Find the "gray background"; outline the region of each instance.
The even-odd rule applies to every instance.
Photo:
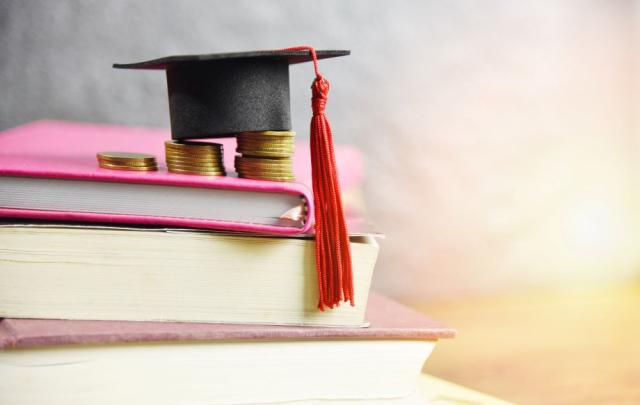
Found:
[[[368,177],[363,190],[371,216],[388,237],[382,244],[380,263],[374,281],[377,288],[407,300],[576,283],[635,277],[640,260],[635,250],[637,217],[634,209],[637,167],[636,104],[637,3],[630,1],[421,1],[405,2],[359,1],[12,1],[0,1],[0,129],[43,118],[50,118],[162,127],[168,126],[165,77],[162,73],[114,70],[111,63],[138,61],[167,55],[280,48],[300,44],[352,50],[352,56],[321,62],[321,69],[332,83],[328,109],[337,142],[357,144],[366,155]],[[311,65],[292,67],[293,127],[305,137],[310,116],[309,86],[313,77]]]

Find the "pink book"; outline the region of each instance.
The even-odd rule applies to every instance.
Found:
[[[194,341],[252,340],[361,339],[402,339],[435,340],[455,337],[454,330],[410,308],[404,306],[388,298],[372,292],[369,297],[366,315],[370,327],[322,327],[232,324],[190,323],[106,321],[56,320],[21,319],[3,319],[0,323],[0,349],[24,348],[36,346],[51,346],[81,344],[101,344],[147,342]]]
[[[455,331],[419,313],[380,296],[371,295],[367,315],[371,323],[369,328],[338,328],[213,324],[5,319],[0,325],[0,402],[15,405],[57,405],[82,404],[107,405],[124,403],[140,405],[177,404],[291,404],[293,400],[297,404],[367,404],[404,405],[422,403],[415,395],[420,372],[438,339],[453,337]]]
[[[168,130],[151,129],[58,121],[39,121],[0,132],[0,217],[12,218],[171,226],[282,234],[296,234],[310,231],[313,222],[312,213],[311,175],[308,142],[298,142],[293,164],[297,182],[276,182],[237,178],[234,173],[224,177],[213,177],[168,173],[165,166],[164,141],[170,139]],[[156,156],[160,170],[152,172],[138,172],[99,168],[95,154],[102,151],[116,151],[150,153]],[[358,150],[348,146],[338,146],[335,151],[343,191],[358,185],[362,178],[362,159]],[[230,172],[233,167],[235,138],[213,140],[224,145],[225,167]]]

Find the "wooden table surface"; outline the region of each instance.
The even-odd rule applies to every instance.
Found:
[[[640,404],[640,284],[576,288],[564,291],[529,292],[490,297],[458,299],[454,301],[424,303],[414,306],[433,317],[441,320],[458,330],[458,338],[440,341],[425,368],[425,372],[518,404]]]

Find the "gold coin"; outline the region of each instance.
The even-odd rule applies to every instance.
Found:
[[[257,151],[272,152],[279,152],[293,154],[296,148],[290,147],[251,147],[244,145],[239,145],[236,150],[237,153],[241,153]]]
[[[143,171],[155,171],[158,169],[156,165],[150,166],[130,166],[116,165],[100,162],[99,165],[102,168],[117,170]]]
[[[222,160],[224,156],[222,153],[202,153],[198,152],[192,153],[178,152],[167,150],[165,153],[165,158],[185,159],[204,160]]]
[[[291,173],[253,173],[241,172],[237,172],[237,173],[239,177],[256,178],[289,178],[293,179],[294,177],[295,176]]]
[[[180,164],[213,165],[222,165],[224,161],[222,159],[218,160],[206,159],[195,159],[175,158],[167,158],[165,162],[170,163],[174,162]]]
[[[261,167],[235,166],[236,169],[246,172],[258,173],[293,173],[292,168],[282,167],[271,167],[267,168]]]
[[[243,157],[235,161],[236,165],[244,166],[249,167],[291,167],[292,163],[290,159],[284,158],[277,160],[273,158],[257,159],[259,158],[247,158]]]
[[[220,166],[196,166],[184,165],[168,164],[167,167],[169,168],[173,168],[182,170],[203,171],[225,171],[224,167]]]
[[[248,172],[244,171],[236,171],[239,177],[247,177],[270,178],[294,178],[294,174],[290,172],[274,173],[269,172],[269,173]]]
[[[169,140],[164,142],[166,146],[187,147],[208,147],[221,148],[224,146],[219,143],[202,141],[180,140]]]
[[[291,157],[291,153],[282,152],[264,151],[258,151],[246,152],[242,151],[243,156],[246,157],[254,158],[267,157],[280,157],[284,158],[287,157]]]
[[[225,176],[227,172],[221,171],[200,171],[186,170],[173,168],[169,167],[168,171],[172,173],[185,174],[201,175],[212,176]]]
[[[282,143],[283,144],[265,143],[251,143],[239,142],[237,145],[237,149],[242,148],[251,150],[256,149],[274,149],[291,150],[295,150],[295,143],[286,144]]]
[[[258,149],[260,148],[264,149],[265,148],[270,149],[274,148],[281,149],[291,149],[295,148],[296,142],[238,142],[236,146],[239,148]]]
[[[168,161],[167,166],[168,167],[172,167],[184,169],[203,170],[223,170],[225,169],[223,165],[207,165],[203,166],[187,164],[173,163],[169,163]]]
[[[165,153],[165,158],[187,159],[206,160],[219,160],[223,159],[222,153],[214,153],[216,154],[208,153],[187,153],[171,151],[167,150]]]
[[[194,171],[202,171],[221,172],[225,172],[225,168],[223,167],[198,167],[182,165],[167,165],[167,168],[179,170]]]
[[[294,148],[289,148],[267,147],[269,148],[262,147],[258,147],[252,148],[254,147],[239,146],[236,150],[237,153],[243,153],[263,152],[267,153],[271,152],[276,153],[287,153],[293,156],[294,150],[295,152]]]
[[[237,173],[242,174],[252,175],[259,176],[294,176],[293,172],[289,171],[261,171],[241,170],[237,170]]]
[[[295,148],[295,142],[289,143],[257,143],[237,142],[237,148],[243,148],[252,150],[255,149],[273,149],[294,150]]]
[[[200,163],[221,164],[225,160],[221,157],[218,158],[214,157],[189,157],[169,155],[165,157],[165,161],[169,162],[173,161],[178,162],[189,163],[193,162],[194,163]]]
[[[176,160],[168,160],[166,161],[167,165],[189,166],[200,167],[221,167],[223,166],[223,162],[194,161]]]
[[[99,163],[103,163],[112,165],[121,166],[143,167],[152,166],[156,166],[156,161],[150,162],[128,161],[124,160],[110,159],[98,159]]]
[[[191,152],[177,151],[167,149],[165,152],[165,156],[170,157],[182,158],[211,159],[219,159],[223,157],[223,154],[220,152],[214,153],[202,151]]]
[[[269,150],[262,150],[258,149],[252,150],[241,148],[236,151],[242,155],[242,157],[249,158],[260,158],[289,158],[293,157],[294,152],[285,150],[277,150],[273,149]]]
[[[242,137],[247,136],[262,136],[285,137],[295,137],[296,133],[295,131],[271,131],[246,131],[238,133],[237,135]]]
[[[243,141],[265,141],[269,142],[292,141],[295,139],[295,135],[279,134],[273,135],[275,134],[251,133],[241,133],[236,136],[236,139]]]
[[[294,174],[292,173],[257,173],[237,171],[236,173],[237,173],[239,177],[249,177],[254,178],[252,177],[261,178],[294,178]]]
[[[272,134],[252,133],[247,134],[240,134],[235,137],[240,142],[292,142],[296,139],[294,135],[280,134]]]
[[[171,140],[165,142],[165,149],[169,150],[186,151],[192,152],[203,151],[217,152],[223,150],[223,145],[217,143],[199,142],[195,142],[175,141]]]
[[[268,176],[246,175],[239,175],[239,177],[243,178],[260,180],[281,181],[286,181],[286,182],[295,180],[295,177],[291,176]]]
[[[292,167],[282,166],[247,166],[237,165],[234,167],[238,170],[241,170],[258,173],[274,171],[275,172],[293,172]]]
[[[287,162],[291,163],[292,159],[288,157],[286,158],[271,158],[267,157],[261,158],[256,158],[240,156],[236,155],[235,158],[236,161],[247,162],[251,163],[252,162],[261,163],[268,162],[283,163]]]
[[[280,165],[264,164],[260,165],[256,164],[245,164],[237,162],[234,167],[241,169],[255,171],[292,171],[293,167],[292,165]]]
[[[217,176],[226,176],[226,172],[224,171],[210,171],[190,170],[186,169],[168,168],[168,171],[172,173],[194,174],[206,175]]]
[[[236,171],[241,171],[255,173],[259,173],[280,172],[293,173],[292,168],[284,167],[255,167],[239,166],[235,166]]]
[[[187,155],[171,153],[167,153],[165,156],[165,160],[182,160],[190,162],[221,162],[224,160],[224,156],[219,156],[211,155],[213,156],[197,155]]]
[[[283,142],[267,141],[268,142],[261,141],[238,141],[237,144],[238,147],[257,148],[294,148],[296,142],[292,141]]]
[[[185,164],[191,164],[189,163],[200,164],[214,164],[218,165],[223,163],[225,159],[207,158],[208,159],[200,158],[195,158],[177,157],[169,156],[165,159],[167,163],[168,162],[173,162]]]
[[[121,152],[108,151],[97,153],[97,159],[109,159],[129,161],[139,161],[152,162],[156,159],[154,155],[142,153]]]
[[[183,160],[171,159],[167,159],[166,164],[190,165],[197,166],[223,166],[223,161],[197,161]]]
[[[274,146],[256,146],[238,145],[235,152],[241,153],[244,151],[264,151],[287,152],[292,154],[296,149],[292,146],[288,147],[282,146],[284,147]]]
[[[249,147],[245,145],[240,145],[236,148],[236,152],[239,153],[246,154],[244,153],[263,152],[287,153],[292,156],[296,150],[292,147]]]

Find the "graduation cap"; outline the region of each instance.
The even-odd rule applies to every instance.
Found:
[[[316,242],[316,265],[318,273],[319,298],[318,309],[332,308],[345,300],[354,305],[353,283],[350,248],[337,177],[331,128],[324,112],[330,83],[319,72],[318,59],[350,55],[350,50],[318,50],[307,45],[279,50],[275,50],[199,55],[172,56],[132,64],[114,64],[113,68],[165,70],[167,78],[172,138],[178,140],[232,136],[240,132],[279,131],[291,130],[289,86],[289,65],[305,62],[313,62],[316,77],[311,87],[313,112],[310,135]]]
[[[114,68],[165,70],[167,79],[172,138],[180,139],[207,138],[229,136],[240,132],[276,130],[291,131],[289,75],[289,65],[312,61],[311,53],[303,50],[274,50],[200,55],[172,56],[143,62],[127,64],[114,64]],[[348,55],[350,51],[334,50],[315,51],[318,59]]]

